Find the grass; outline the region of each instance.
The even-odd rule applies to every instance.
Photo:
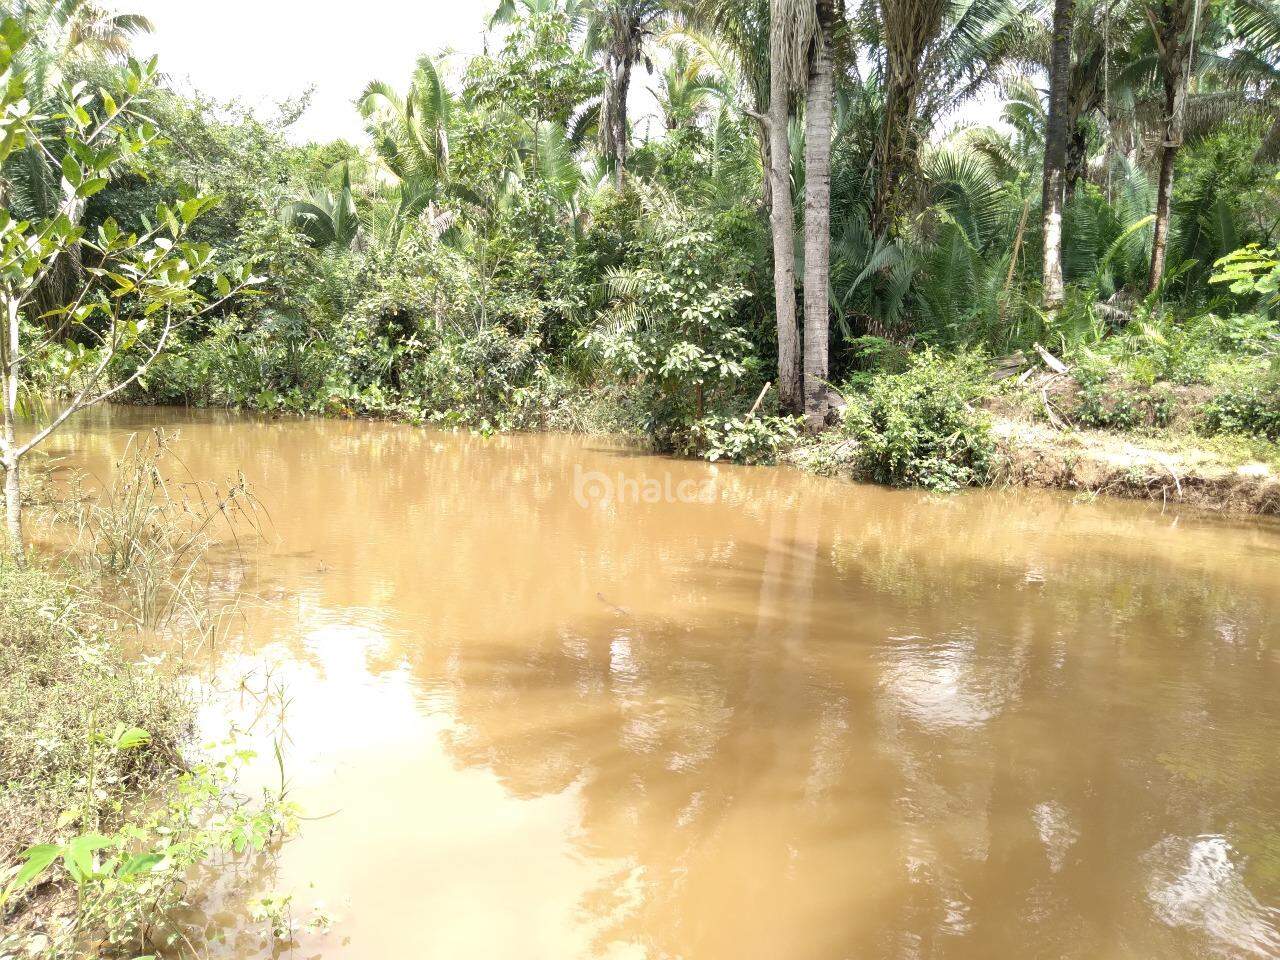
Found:
[[[236,791],[237,772],[252,758],[233,744],[197,745],[194,738],[197,703],[191,685],[158,660],[129,656],[141,636],[154,636],[157,619],[190,625],[191,617],[172,618],[175,597],[188,606],[200,602],[192,574],[211,544],[210,526],[243,512],[251,517],[253,500],[242,482],[221,488],[187,484],[183,493],[163,479],[160,466],[170,454],[167,441],[159,437],[131,447],[111,488],[61,521],[70,524],[80,549],[59,575],[44,567],[0,561],[0,960],[22,957],[136,956],[161,950],[197,954],[175,912],[188,903],[187,879],[195,868],[259,854],[295,825],[294,811],[281,792],[250,803]]]

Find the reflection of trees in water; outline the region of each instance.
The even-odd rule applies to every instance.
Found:
[[[1153,956],[1200,956],[1210,932],[1160,926],[1147,901],[1154,848],[1168,836],[1229,835],[1260,902],[1280,898],[1280,842],[1275,835],[1277,782],[1277,554],[1273,532],[1166,519],[1135,505],[1079,506],[1062,497],[995,494],[944,499],[835,484],[777,471],[749,471],[618,456],[583,439],[442,437],[409,428],[286,422],[247,427],[214,419],[186,431],[209,473],[241,465],[267,501],[289,553],[263,563],[265,588],[274,580],[312,615],[383,616],[387,646],[365,657],[373,672],[408,663],[422,688],[457,720],[448,745],[460,766],[490,768],[515,797],[554,795],[576,784],[582,805],[580,853],[620,865],[580,906],[601,941],[644,944],[653,956],[921,957],[1020,956],[1029,942],[1054,957],[1095,957],[1126,942]],[[716,480],[725,503],[581,509],[572,498],[573,467]],[[282,606],[249,625],[259,640],[292,636],[299,610]]]

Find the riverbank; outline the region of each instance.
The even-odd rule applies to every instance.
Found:
[[[96,584],[80,583],[79,574],[46,569],[33,560],[23,567],[0,561],[0,957],[136,956],[190,942],[192,935],[177,918],[179,910],[192,907],[186,881],[193,870],[218,858],[254,856],[293,824],[292,812],[282,798],[267,796],[250,804],[236,789],[238,771],[252,756],[233,745],[198,745],[195,739],[198,701],[189,683],[161,657],[130,654],[138,646],[96,596]]]
[[[146,899],[165,900],[163,887],[147,879],[161,861],[133,858],[146,815],[139,811],[171,790],[188,769],[182,755],[194,732],[195,706],[177,683],[149,664],[132,662],[122,654],[117,632],[85,592],[33,564],[21,569],[7,561],[0,568],[0,814],[0,955],[57,955],[90,934],[112,941],[137,939],[153,920],[140,912]]]

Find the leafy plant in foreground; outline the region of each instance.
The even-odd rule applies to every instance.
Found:
[[[949,491],[984,483],[988,478],[993,446],[985,416],[975,407],[986,391],[985,364],[978,354],[966,354],[947,359],[928,349],[912,358],[909,370],[873,380],[864,394],[853,394],[844,415],[843,429],[857,447],[856,459],[860,469],[871,480],[896,486],[916,486],[939,491]]]

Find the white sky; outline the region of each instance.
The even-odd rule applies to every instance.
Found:
[[[154,23],[155,32],[136,41],[138,54],[159,54],[160,68],[182,88],[198,90],[219,100],[239,100],[264,117],[273,117],[275,105],[315,87],[310,109],[291,130],[291,139],[301,142],[342,137],[360,144],[364,128],[352,103],[371,79],[385,80],[400,90],[407,87],[414,62],[424,53],[437,54],[447,50],[466,56],[483,51],[484,25],[499,0],[359,0],[355,3],[321,0],[115,0],[116,9],[144,14]],[[644,138],[656,106],[648,89],[654,81],[642,69],[634,75],[630,110],[636,136]],[[989,97],[964,109],[963,120],[989,122],[998,116],[998,97]],[[461,66],[461,55],[452,65]]]
[[[352,103],[371,79],[383,79],[398,88],[406,88],[413,65],[419,55],[451,49],[468,55],[483,49],[483,26],[498,0],[360,0],[356,3],[318,0],[116,0],[116,9],[144,14],[155,24],[155,33],[136,42],[138,53],[160,55],[160,69],[180,83],[222,100],[238,99],[269,117],[275,104],[300,94],[313,84],[315,89],[310,109],[293,129],[292,138],[301,142],[342,137],[359,142],[363,128]]]

